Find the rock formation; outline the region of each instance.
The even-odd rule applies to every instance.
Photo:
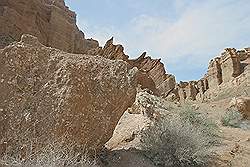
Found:
[[[76,14],[68,9],[65,5],[64,0],[0,0],[0,49],[6,46],[14,41],[19,41],[22,34],[30,34],[36,36],[44,45],[56,48],[67,52],[74,53],[86,53],[89,49],[98,47],[99,46],[98,42],[92,39],[85,39],[83,32],[79,31],[76,25]]]
[[[147,56],[145,51],[139,58],[135,59],[129,59],[129,56],[124,53],[124,49],[122,45],[114,45],[113,42],[113,38],[109,39],[111,40],[108,40],[103,48],[100,47],[92,49],[88,51],[88,54],[93,55],[98,55],[112,60],[119,59],[126,61],[127,63],[131,65],[131,67],[137,67],[141,73],[140,77],[138,82],[143,86],[141,87],[147,88],[154,92],[155,94],[163,96],[167,96],[175,87],[176,82],[174,76],[166,73],[164,66],[160,59],[152,59],[151,57]]]
[[[230,103],[230,106],[228,107],[236,107],[239,112],[241,112],[244,117],[250,119],[250,97],[236,97],[238,98],[233,98]]]
[[[174,76],[166,73],[164,66],[160,59],[157,59],[155,60],[149,57],[146,57],[146,53],[144,52],[140,57],[134,60],[129,60],[129,64],[130,64],[135,67],[136,67],[141,71],[148,73],[148,74],[153,80],[160,95],[165,96],[169,94],[175,87],[176,82]]]
[[[237,54],[236,49],[232,48],[227,48],[226,47],[225,52],[222,53],[221,66],[222,78],[222,82],[228,82],[232,80],[234,78],[240,75],[242,70],[241,71],[240,56]]]
[[[167,103],[160,97],[151,94],[144,90],[138,88],[137,92],[136,99],[133,105],[129,108],[128,109],[121,118],[117,126],[111,139],[106,143],[106,147],[113,150],[119,149],[140,148],[140,138],[141,132],[160,119],[162,113],[169,114]]]
[[[220,56],[215,58],[211,60],[209,64],[207,73],[205,74],[203,78],[197,81],[183,82],[176,84],[175,89],[171,92],[174,93],[178,100],[182,101],[189,100],[197,100],[201,102],[210,99],[214,98],[219,91],[223,91],[228,88],[235,86],[240,86],[238,85],[245,84],[249,88],[250,76],[250,49],[246,48],[241,50],[237,50],[233,48],[226,48],[221,54]]]
[[[208,67],[208,71],[206,76],[206,80],[207,79],[209,84],[209,88],[214,88],[215,86],[215,88],[222,83],[222,75],[221,62],[221,58],[219,57],[214,58],[216,59],[211,60]]]
[[[143,87],[147,87],[156,94],[167,95],[175,87],[175,76],[166,73],[164,66],[159,60],[154,60],[149,57],[146,57],[145,53],[137,59],[133,60],[129,60],[129,56],[124,53],[124,49],[122,45],[113,45],[113,38],[107,41],[107,42],[103,48],[99,47],[98,42],[92,39],[85,39],[83,32],[80,31],[76,25],[76,14],[68,9],[65,5],[64,0],[2,0],[0,3],[0,49],[15,41],[19,41],[22,34],[30,34],[36,36],[42,44],[71,53],[86,53],[89,55],[98,55],[112,60],[119,59],[124,60],[134,67],[138,67],[142,74],[139,78]]]
[[[36,37],[28,35],[24,35],[21,42],[15,43],[0,50],[0,149],[0,153],[11,149],[16,151],[30,149],[32,144],[33,149],[37,149],[44,146],[49,143],[57,141],[63,144],[76,143],[91,150],[99,150],[111,137],[114,129],[125,110],[132,105],[135,99],[136,92],[135,87],[135,77],[138,70],[129,68],[125,62],[117,60],[113,61],[101,57],[66,53],[59,50],[46,47],[39,43]]]

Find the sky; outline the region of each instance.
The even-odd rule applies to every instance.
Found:
[[[77,13],[77,25],[84,33],[87,38],[93,38],[98,40],[102,47],[109,38],[114,37],[116,44],[122,44],[130,58],[135,58],[141,55],[145,51],[153,58],[160,58],[164,64],[167,72],[175,75],[178,82],[179,81],[196,80],[201,78],[207,71],[209,60],[217,56],[227,47],[233,47],[238,49],[250,47],[250,5],[249,0],[65,0],[68,7]]]

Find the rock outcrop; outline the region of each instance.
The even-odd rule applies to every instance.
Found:
[[[175,94],[175,95],[179,101],[192,100],[197,100],[201,102],[215,98],[219,94],[227,89],[235,87],[244,84],[247,91],[250,86],[249,81],[250,83],[250,49],[246,48],[241,50],[237,50],[233,48],[226,48],[221,54],[220,56],[215,58],[211,60],[209,64],[207,73],[205,74],[203,78],[197,81],[183,82],[176,84],[175,88],[171,93]]]
[[[146,57],[146,52],[145,52],[140,56],[136,59],[129,59],[129,56],[124,53],[124,49],[122,45],[114,45],[113,42],[113,38],[109,39],[111,40],[108,40],[103,48],[100,47],[92,49],[88,51],[88,54],[93,55],[97,55],[113,60],[118,59],[126,61],[127,63],[131,65],[131,67],[137,67],[141,73],[140,77],[138,77],[138,81],[143,88],[147,88],[149,89],[157,95],[163,96],[167,96],[175,87],[176,83],[175,78],[173,75],[169,74],[166,73],[164,66],[160,59],[152,59],[151,57],[147,56]]]
[[[236,107],[237,110],[242,113],[242,115],[246,118],[250,119],[250,97],[236,97],[238,98],[233,98],[230,103],[230,106],[228,107]]]
[[[134,104],[129,108],[128,109],[121,118],[116,128],[112,137],[106,144],[107,148],[112,150],[123,149],[136,148],[140,149],[140,146],[141,132],[146,129],[160,119],[163,113],[168,114],[169,114],[168,108],[167,103],[160,97],[151,94],[144,90],[138,89],[138,90]]]
[[[0,0],[0,49],[10,44],[11,42],[20,40],[22,34],[30,34],[36,36],[42,44],[65,51],[71,53],[86,53],[90,49],[94,48],[99,47],[98,42],[92,39],[85,39],[83,32],[80,31],[76,25],[76,14],[68,9],[65,5],[64,0]]]
[[[208,67],[208,71],[206,75],[206,79],[207,79],[209,84],[209,88],[215,88],[222,83],[222,75],[221,62],[221,58],[219,57],[214,58],[216,59],[211,60]]]
[[[165,70],[164,65],[161,61],[160,59],[152,59],[151,57],[147,57],[145,51],[140,57],[134,60],[129,60],[129,64],[130,64],[134,67],[136,67],[141,71],[148,73],[148,74],[153,80],[159,93],[159,95],[163,96],[167,96],[175,87],[176,82],[174,76],[170,74],[167,74]]]
[[[114,45],[113,43],[113,39],[114,41],[113,37],[109,40],[108,40],[103,48],[99,47],[98,48],[94,48],[88,51],[88,54],[93,55],[98,55],[106,58],[109,59],[113,60],[118,59],[126,61],[128,61],[129,56],[124,53],[124,49],[122,45]]]
[[[35,150],[29,150],[34,151],[52,142],[59,142],[63,144],[75,143],[81,145],[90,150],[98,150],[110,139],[115,128],[121,116],[128,107],[132,105],[135,99],[136,91],[135,77],[138,70],[129,68],[125,62],[120,60],[112,61],[101,57],[66,53],[59,50],[46,47],[39,43],[36,37],[28,35],[24,35],[21,42],[15,43],[0,50],[0,154],[7,150],[26,151],[31,148]]]
[[[113,45],[113,38],[107,41],[104,47],[100,47],[98,41],[91,39],[85,39],[84,33],[80,31],[76,25],[76,14],[73,12],[65,5],[64,0],[2,0],[0,3],[0,49],[15,41],[19,41],[22,34],[30,34],[36,36],[42,44],[71,53],[81,53],[95,56],[98,55],[113,60],[119,59],[127,62],[134,67],[138,67],[142,74],[139,78],[143,87],[147,87],[156,94],[167,96],[175,85],[175,78],[173,75],[167,74],[162,63],[158,60],[151,59],[144,54],[136,60],[129,60],[129,56],[124,53],[124,49],[122,45]]]

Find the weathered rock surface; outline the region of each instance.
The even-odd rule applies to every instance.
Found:
[[[157,59],[155,60],[150,57],[146,57],[146,53],[143,53],[140,57],[134,60],[129,60],[129,64],[136,67],[141,71],[147,72],[148,74],[153,80],[160,95],[165,96],[163,95],[168,95],[175,87],[176,82],[174,76],[166,73],[164,66],[160,59]]]
[[[230,103],[230,107],[236,107],[238,111],[242,113],[244,117],[250,119],[250,97],[236,97],[238,98],[233,98]]]
[[[217,98],[223,98],[221,96],[227,92],[232,93],[234,89],[238,90],[238,86],[242,85],[242,87],[246,90],[242,90],[248,95],[246,91],[250,91],[250,49],[246,48],[241,50],[237,50],[233,48],[226,48],[221,54],[220,56],[215,58],[211,60],[209,64],[207,73],[205,74],[203,78],[197,81],[183,82],[176,84],[175,88],[171,93],[175,94],[178,100],[182,101],[189,100],[197,100],[201,102]]]
[[[209,88],[213,88],[216,87],[222,83],[222,75],[221,62],[220,64],[221,58],[218,57],[210,61],[208,68],[208,71],[206,77],[208,81],[209,85]]]
[[[100,47],[96,48],[93,49],[88,51],[88,54],[93,55],[98,55],[112,60],[119,59],[126,61],[128,61],[129,56],[124,53],[124,49],[122,45],[114,45],[113,42],[113,37],[109,40],[108,40],[103,48]]]
[[[114,133],[111,139],[106,143],[106,147],[112,150],[114,150],[134,148],[140,149],[140,146],[141,132],[160,119],[162,113],[168,114],[168,107],[166,102],[160,97],[151,94],[144,90],[139,89],[134,104],[124,113],[115,129]]]
[[[232,80],[234,78],[240,75],[242,71],[241,68],[240,60],[240,56],[237,54],[236,49],[232,48],[227,48],[226,47],[225,52],[222,53],[221,67],[222,73],[222,82],[228,82]]]
[[[11,42],[20,40],[22,34],[30,34],[36,36],[44,45],[59,49],[67,52],[74,53],[86,53],[89,49],[98,47],[99,45],[97,41],[90,39],[89,40],[85,39],[83,32],[80,31],[76,25],[76,14],[68,9],[65,5],[64,0],[0,0],[0,49],[10,44]]]
[[[132,66],[130,67],[137,67],[141,73],[140,77],[138,77],[138,82],[143,86],[141,87],[147,88],[154,92],[156,95],[167,96],[175,87],[176,83],[175,78],[173,75],[169,74],[165,71],[164,65],[161,61],[160,59],[152,59],[151,57],[147,56],[145,51],[139,58],[135,59],[129,59],[129,56],[124,53],[124,49],[122,45],[114,45],[113,42],[113,38],[109,39],[111,40],[108,40],[103,48],[100,47],[92,49],[88,51],[88,54],[93,55],[98,55],[112,60],[119,59],[123,60],[127,62]]]
[[[134,83],[137,70],[135,68],[130,69],[124,61],[112,61],[101,57],[66,53],[56,49],[48,48],[39,43],[37,38],[28,35],[24,35],[21,42],[16,43],[9,46],[0,51],[0,154],[7,150],[26,151],[32,147],[35,150],[52,142],[59,142],[63,144],[75,143],[83,146],[86,148],[98,151],[111,137],[114,129],[125,110],[132,105],[135,99],[136,92]]]

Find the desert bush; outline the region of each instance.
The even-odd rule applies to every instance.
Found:
[[[230,108],[232,109],[228,109],[228,110],[225,114],[221,119],[222,125],[227,126],[236,127],[234,128],[239,128],[241,123],[241,121],[243,118],[242,114],[238,111],[234,109]]]
[[[83,150],[77,150],[76,152],[76,147],[72,145],[71,145],[67,147],[64,145],[58,144],[52,143],[54,144],[50,144],[46,147],[41,150],[27,154],[28,156],[24,158],[23,157],[20,153],[13,154],[14,151],[12,149],[12,153],[10,156],[7,152],[0,160],[0,166],[2,165],[6,167],[98,167],[96,160],[92,159],[89,158],[87,152]]]
[[[210,136],[209,141],[212,145],[212,143],[216,143],[218,142],[218,138],[219,129],[215,122],[207,117],[207,116],[202,113],[197,112],[193,110],[193,109],[190,105],[186,105],[179,113],[180,117],[183,121],[187,121],[191,123],[194,127],[198,129],[204,134],[208,136]]]
[[[208,150],[211,145],[210,142],[210,137],[192,124],[191,122],[187,120],[185,121],[176,115],[170,118],[164,118],[159,121],[152,126],[142,132],[141,137],[141,145],[142,149],[146,151],[145,156],[149,158],[154,164],[158,166],[169,167],[204,166],[209,162],[209,155],[210,155]]]

